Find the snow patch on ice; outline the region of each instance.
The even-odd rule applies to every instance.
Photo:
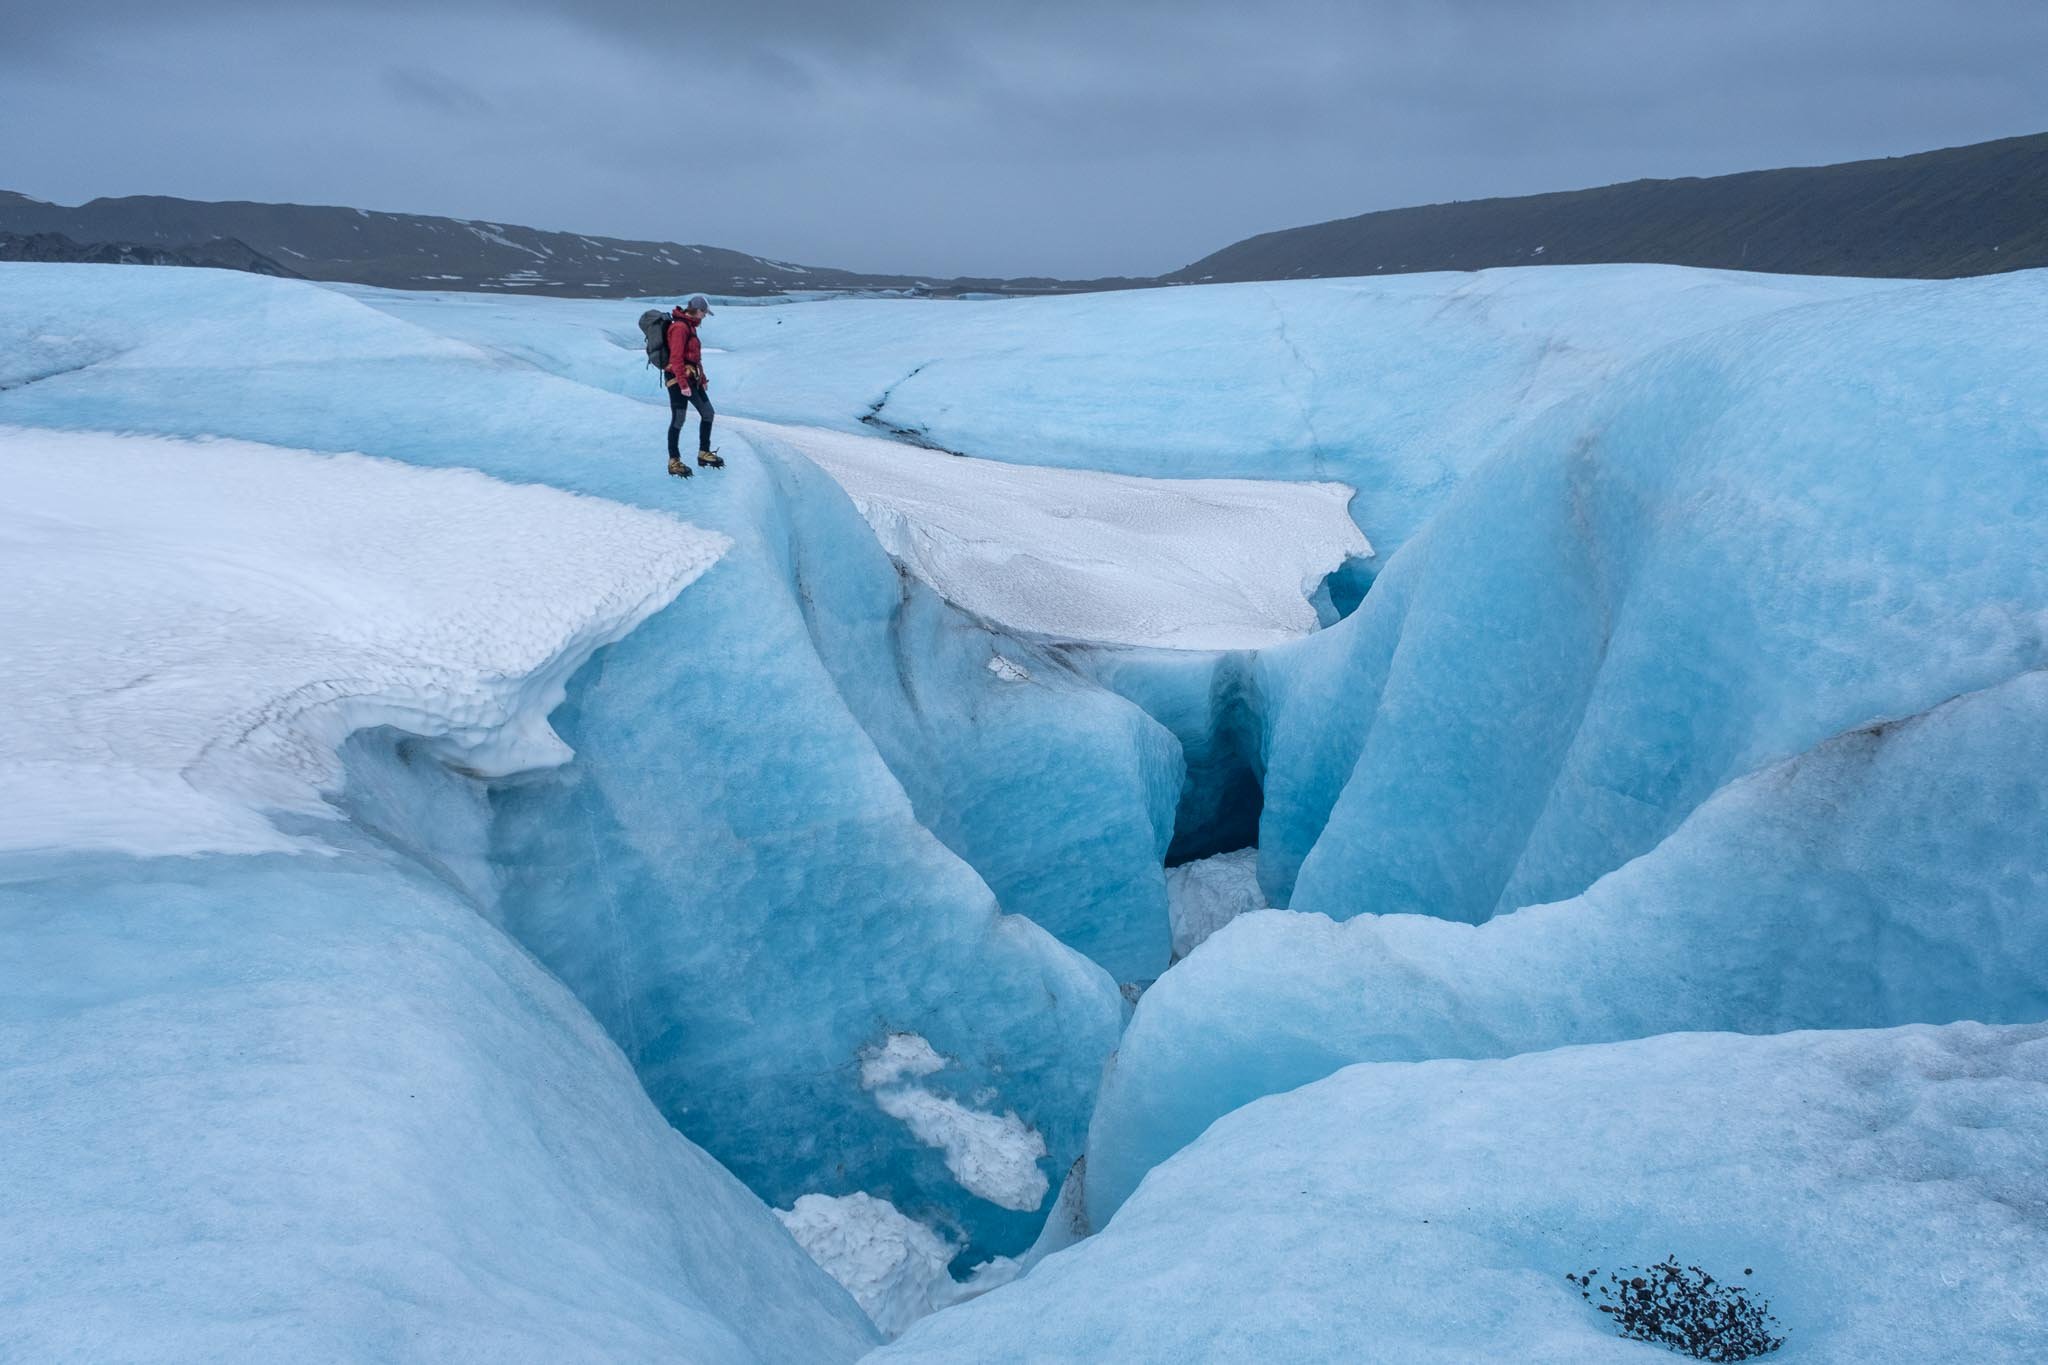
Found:
[[[1032,675],[1024,666],[1001,654],[991,656],[986,665],[989,672],[1006,681],[1015,682],[1026,682],[1031,680]]]
[[[733,425],[760,447],[792,449],[820,466],[847,491],[892,557],[949,601],[1009,630],[1049,639],[1188,649],[1252,649],[1313,633],[1320,625],[1310,598],[1327,574],[1373,550],[1346,512],[1354,491],[1344,484],[1217,479],[1159,479],[1021,465],[950,455],[875,437],[739,419]]]
[[[942,1150],[948,1169],[965,1189],[1002,1207],[1029,1212],[1044,1202],[1050,1183],[1036,1163],[1048,1153],[1043,1138],[1013,1113],[995,1114],[975,1110],[916,1086],[878,1092],[875,1099],[882,1111],[904,1122],[921,1143]]]
[[[921,1034],[891,1033],[883,1044],[863,1051],[861,1061],[861,1082],[864,1089],[872,1090],[898,1084],[909,1078],[926,1076],[945,1068],[945,1060]]]
[[[1028,1212],[1042,1205],[1051,1185],[1037,1163],[1049,1153],[1043,1136],[1013,1112],[997,1113],[974,1109],[906,1080],[935,1074],[949,1063],[924,1038],[914,1033],[894,1033],[879,1047],[862,1051],[860,1080],[883,1112],[905,1124],[920,1143],[939,1150],[952,1177],[969,1192],[1007,1209]]]
[[[816,1263],[848,1290],[880,1331],[893,1339],[919,1318],[1007,1283],[1020,1272],[1020,1262],[999,1256],[977,1266],[966,1282],[956,1281],[947,1269],[958,1248],[931,1228],[902,1214],[893,1204],[861,1191],[846,1196],[804,1195],[788,1210],[775,1210],[778,1218]]]
[[[1175,961],[1185,957],[1207,938],[1242,913],[1263,908],[1266,902],[1257,882],[1257,848],[1252,846],[1166,869]]]
[[[337,750],[350,733],[386,725],[423,737],[442,762],[492,778],[560,764],[570,753],[546,722],[577,667],[669,602],[719,557],[729,541],[664,516],[539,487],[511,486],[467,470],[432,471],[360,456],[321,456],[236,441],[203,442],[0,427],[9,495],[0,511],[0,619],[10,646],[0,657],[0,782],[15,798],[0,828],[0,850],[90,848],[143,855],[300,850],[313,846],[275,827],[271,813],[332,817],[326,799],[343,781]]]

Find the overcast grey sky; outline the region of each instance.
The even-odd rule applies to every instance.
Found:
[[[130,192],[344,204],[721,245],[789,260],[867,270],[1084,276],[1167,271],[1248,234],[1397,205],[1885,155],[2048,129],[2048,0],[1184,0],[855,3],[851,0],[500,0],[344,0],[321,4],[244,0],[0,0],[0,186],[63,202]]]

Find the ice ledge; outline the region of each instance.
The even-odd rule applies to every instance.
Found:
[[[893,559],[951,603],[1014,633],[1053,641],[1203,651],[1258,649],[1314,632],[1321,623],[1313,598],[1328,575],[1374,552],[1347,512],[1354,490],[1345,484],[1231,479],[1160,479],[964,458],[873,437],[735,418],[732,424],[759,447],[792,451],[814,462],[843,487]]]
[[[510,485],[468,470],[430,470],[357,455],[325,456],[236,441],[202,441],[0,427],[0,457],[11,493],[0,513],[0,717],[0,852],[80,847],[149,855],[305,850],[316,845],[278,829],[274,814],[334,815],[326,799],[343,781],[338,748],[351,733],[383,725],[421,737],[449,765],[489,778],[556,765],[571,755],[546,722],[578,667],[666,605],[718,560],[729,540],[663,515],[538,486]]]

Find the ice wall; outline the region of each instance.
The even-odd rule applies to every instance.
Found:
[[[1904,721],[1856,730],[1723,788],[1661,844],[1568,902],[1528,907],[1475,926],[1418,915],[1361,916],[1339,923],[1317,914],[1273,912],[1240,917],[1165,976],[1141,1001],[1103,1090],[1091,1130],[1087,1181],[1091,1215],[1105,1220],[1147,1172],[1236,1106],[1307,1083],[1353,1062],[1496,1056],[1679,1031],[1878,1027],[1920,1021],[2028,1022],[2048,1017],[2048,874],[2039,857],[2048,829],[2048,673],[2035,671]]]
[[[0,863],[0,1185],[11,1191],[0,1268],[0,1356],[21,1360],[611,1361],[676,1357],[738,1365],[853,1361],[876,1338],[853,1302],[810,1261],[754,1195],[662,1120],[615,1046],[562,986],[447,887],[360,845],[330,856],[56,857]]]
[[[927,1088],[978,1113],[1015,1115],[1048,1143],[1048,1176],[1077,1155],[1098,1072],[1122,1021],[1114,980],[1021,918],[1002,916],[990,883],[1112,959],[1125,950],[1163,967],[1169,948],[1161,867],[1178,777],[1170,738],[1128,705],[1037,664],[1031,649],[955,617],[899,578],[837,486],[803,465],[758,459],[742,440],[727,444],[730,469],[684,483],[661,474],[662,412],[420,328],[318,287],[223,273],[5,266],[0,342],[18,383],[0,393],[0,420],[39,426],[217,434],[457,466],[678,510],[735,542],[717,569],[579,677],[556,721],[583,760],[558,781],[504,794],[502,857],[534,859],[508,882],[505,915],[609,1026],[677,1126],[777,1198],[867,1189],[955,1234],[978,1255],[1028,1244],[1037,1221],[966,1190],[931,1148],[858,1085],[858,1051],[896,1028],[922,1034],[953,1061]],[[1023,680],[990,671],[998,656],[1024,661]]]
[[[933,1146],[861,1085],[861,1053],[899,1031],[924,1036],[946,1063],[922,1088],[992,1118],[1014,1113],[1046,1142],[1051,1172],[1078,1153],[1100,1066],[1121,1025],[1121,1001],[1109,976],[1023,918],[1002,914],[986,883],[918,821],[913,785],[898,781],[884,755],[960,736],[951,763],[1029,740],[1030,731],[1004,736],[1001,693],[982,706],[992,733],[966,734],[967,715],[989,691],[1021,687],[989,673],[986,636],[946,639],[944,620],[903,600],[893,570],[864,579],[805,518],[843,516],[840,535],[867,535],[851,507],[790,508],[787,542],[742,541],[690,594],[605,655],[576,681],[554,724],[583,760],[560,777],[498,793],[493,847],[509,925],[586,1001],[632,1058],[658,1104],[771,1202],[785,1206],[803,1194],[866,1191],[956,1235],[979,1255],[1028,1244],[1037,1219],[968,1190]],[[1159,845],[1143,784],[1120,785],[1101,749],[1062,774],[1078,800],[996,812],[980,838],[1006,829],[1020,850],[1038,833],[1085,817],[1090,789],[1115,802],[1120,818],[1095,834],[1105,846],[1132,830],[1155,878]],[[802,499],[804,480],[839,495],[817,471],[759,465],[735,491],[774,504]],[[1054,864],[1025,871],[1051,893],[1092,873]],[[925,769],[931,800],[946,800],[948,768]],[[1052,759],[1079,732],[1040,731]],[[937,700],[929,715],[910,706],[926,687]],[[849,664],[842,693],[826,660]],[[1167,951],[1162,887],[1157,954]]]
[[[1648,850],[1721,784],[1859,725],[1908,716],[2048,661],[2048,564],[2039,553],[2048,519],[2038,492],[2048,413],[2039,360],[2048,344],[2048,275],[2036,272],[1979,281],[1912,286],[1859,300],[1795,309],[1680,344],[1539,419],[1461,485],[1425,530],[1388,564],[1359,612],[1322,636],[1261,654],[1258,680],[1268,719],[1261,878],[1274,903],[1331,915],[1412,911],[1466,921],[1583,891],[1597,876]]]
[[[617,1047],[564,988],[496,926],[496,875],[486,856],[484,780],[512,780],[573,758],[547,720],[571,672],[689,588],[727,546],[725,538],[655,513],[456,471],[249,443],[0,428],[9,493],[0,510],[0,1004],[0,1187],[9,1193],[0,1269],[0,1358],[29,1360],[618,1360],[679,1353],[711,1362],[850,1361],[875,1339],[849,1299],[811,1264],[758,1199],[661,1118]]]
[[[1108,689],[1132,701],[1170,731],[1179,742],[1187,773],[1176,813],[1169,860],[1178,863],[1256,844],[1263,805],[1263,704],[1258,692],[1254,650],[1184,651],[1139,648],[1074,647],[1062,653],[1074,666]]]

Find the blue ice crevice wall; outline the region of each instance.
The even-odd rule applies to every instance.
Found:
[[[571,987],[625,1050],[667,1118],[773,1202],[865,1188],[952,1232],[974,1255],[1023,1247],[1040,1220],[965,1190],[944,1158],[858,1084],[859,1053],[898,1030],[922,1035],[947,1061],[922,1083],[938,1099],[1030,1126],[1045,1143],[1044,1173],[1055,1176],[1078,1155],[1100,1070],[1124,1019],[1117,981],[1156,975],[1169,951],[1160,858],[1170,837],[1182,762],[1169,733],[1032,645],[995,636],[901,579],[839,488],[804,463],[767,461],[731,440],[728,470],[683,484],[657,474],[661,420],[645,405],[449,339],[313,285],[196,271],[79,270],[9,267],[0,420],[47,427],[233,436],[310,450],[357,450],[428,465],[458,465],[674,511],[736,542],[717,568],[577,677],[556,727],[580,755],[568,771],[494,795],[488,857],[457,856],[472,887],[479,862],[493,881],[494,913]],[[431,843],[410,820],[442,799],[397,794],[382,803],[401,847]],[[1003,904],[1003,896],[1114,967],[1108,971]],[[1025,662],[1028,681],[1000,677],[986,667],[997,651]]]
[[[1497,1055],[1678,1030],[1878,1027],[1914,1022],[2037,1020],[2048,1003],[2044,946],[2042,669],[2048,665],[2048,508],[2037,491],[2048,460],[2048,397],[2037,363],[2048,343],[2048,279],[2039,272],[1802,308],[1678,344],[1540,418],[1469,478],[1387,566],[1357,613],[1321,635],[1258,656],[1266,723],[1261,878],[1270,900],[1296,913],[1246,916],[1209,940],[1141,1001],[1106,1083],[1089,1140],[1087,1207],[1099,1223],[1157,1163],[1230,1109],[1361,1061]]]

